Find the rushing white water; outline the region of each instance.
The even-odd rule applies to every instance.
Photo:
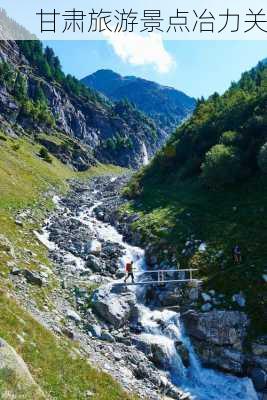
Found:
[[[253,386],[251,380],[247,378],[238,378],[233,376],[220,373],[210,369],[203,368],[200,363],[190,342],[189,338],[185,335],[179,314],[168,310],[158,311],[152,311],[139,302],[138,306],[140,311],[140,323],[143,329],[143,333],[140,336],[146,343],[157,344],[161,349],[168,361],[168,368],[171,381],[186,392],[191,394],[192,398],[196,400],[259,400]],[[107,241],[119,244],[124,248],[124,254],[120,260],[120,269],[124,271],[124,266],[127,260],[132,260],[134,264],[135,278],[138,280],[142,275],[142,271],[146,270],[144,251],[140,248],[132,246],[124,242],[122,236],[115,228],[108,224],[98,220],[94,216],[94,209],[102,203],[97,201],[92,207],[83,207],[77,219],[90,228],[96,241]],[[182,342],[189,352],[190,364],[189,368],[185,367],[176,349],[175,345],[177,341]],[[49,248],[53,249],[53,244],[49,240],[48,230],[44,230],[43,234],[38,236],[41,241]],[[81,268],[80,259],[67,253],[67,257],[72,257],[76,260],[77,268]],[[138,290],[135,286],[130,286],[130,290]]]
[[[169,310],[161,311],[153,311],[139,303],[141,318],[140,322],[143,328],[144,332],[141,336],[146,342],[157,343],[163,350],[169,361],[169,365],[170,375],[173,382],[180,387],[191,394],[194,399],[199,400],[257,400],[258,398],[250,379],[246,378],[238,378],[233,376],[220,373],[210,369],[206,369],[202,367],[196,355],[188,337],[186,336],[178,314]],[[93,211],[101,203],[97,203],[92,207],[84,210],[78,217],[80,221],[88,225],[95,233],[96,237],[100,240],[108,241],[120,244],[124,249],[124,254],[120,260],[120,267],[123,271],[126,260],[133,260],[136,280],[146,268],[144,255],[144,251],[140,248],[132,246],[124,242],[122,237],[113,226],[98,220],[93,216]],[[179,355],[176,350],[175,342],[180,341],[185,345],[189,352],[190,364],[189,369],[185,368]],[[137,290],[134,286],[130,290]]]
[[[149,159],[147,149],[145,143],[143,143],[142,146],[143,162],[144,167],[145,166],[149,164]]]

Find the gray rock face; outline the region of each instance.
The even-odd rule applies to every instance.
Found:
[[[183,316],[187,330],[190,336],[213,344],[222,346],[225,345],[230,345],[239,348],[242,344],[243,340],[246,335],[246,330],[249,324],[249,321],[245,313],[234,311],[222,311],[214,310],[205,314],[192,311],[187,312]]]
[[[206,365],[237,374],[243,374],[245,358],[243,352],[243,341],[247,333],[247,329],[249,321],[245,313],[237,311],[220,311],[215,310],[205,313],[198,313],[195,311],[189,311],[182,316],[188,333],[191,337],[202,362]]]
[[[101,287],[95,292],[92,299],[93,307],[94,311],[102,318],[113,326],[118,328],[122,326],[133,317],[136,310],[136,298],[134,293],[121,290],[115,290],[118,289],[111,285],[106,285],[108,286]]]

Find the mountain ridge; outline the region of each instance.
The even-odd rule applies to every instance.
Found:
[[[133,76],[123,76],[109,69],[102,69],[80,80],[85,85],[98,91],[113,100],[121,100],[125,98],[136,105],[137,107],[153,119],[160,128],[165,131],[167,136],[184,120],[191,114],[197,101],[193,98],[188,96],[183,92],[169,86],[164,86],[158,83],[145,79]]]

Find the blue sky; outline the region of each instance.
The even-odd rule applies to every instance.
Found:
[[[114,43],[113,38],[107,40],[97,41],[51,41],[43,43],[52,47],[60,58],[64,71],[80,78],[92,73],[99,69],[111,69],[123,75],[135,75],[158,82],[165,85],[172,86],[194,97],[207,96],[216,91],[221,93],[229,87],[231,81],[238,80],[242,72],[256,65],[258,61],[267,57],[267,41],[158,41],[139,43],[133,39],[131,44],[127,38],[124,43]]]

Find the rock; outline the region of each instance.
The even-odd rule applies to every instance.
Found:
[[[100,259],[97,257],[91,254],[92,255],[89,255],[86,263],[86,267],[91,269],[94,272],[101,272],[103,267],[102,268],[102,263]]]
[[[249,321],[245,313],[237,311],[230,311],[214,310],[206,313],[198,313],[195,311],[188,311],[182,315],[188,334],[196,339],[201,340],[221,346],[226,345],[234,345],[240,347],[247,333],[247,328],[249,324]]]
[[[253,355],[258,356],[267,356],[267,338],[265,337],[261,338],[259,338],[259,342],[253,342],[252,345],[252,351]]]
[[[243,294],[241,293],[237,294],[236,294],[232,296],[232,300],[237,303],[240,307],[245,307],[246,303],[246,300]]]
[[[118,328],[122,326],[133,317],[134,313],[136,310],[136,298],[135,294],[129,291],[124,291],[123,285],[116,287],[111,285],[103,286],[96,290],[92,298],[93,310],[101,317],[112,325]]]
[[[160,302],[161,306],[165,307],[176,306],[178,305],[180,300],[182,296],[182,292],[178,289],[173,289],[171,290],[163,290],[157,295],[158,299]]]
[[[13,399],[17,398],[18,388],[20,393],[31,393],[32,398],[40,399],[41,400],[45,400],[46,397],[40,388],[36,383],[31,374],[27,366],[23,360],[13,347],[10,346],[7,342],[0,338],[0,371],[4,373],[7,372],[13,379],[13,385],[9,388],[8,393],[5,389],[5,379],[1,380],[1,397],[8,398]],[[4,395],[7,394],[7,397]]]
[[[136,347],[141,351],[148,356],[148,357],[157,367],[161,369],[166,370],[170,369],[174,367],[172,364],[173,360],[173,356],[169,356],[171,351],[175,358],[176,350],[173,344],[172,340],[165,337],[161,337],[153,335],[147,334],[141,334],[133,337],[133,342]],[[182,368],[182,362],[181,365]]]
[[[73,340],[75,340],[75,334],[71,329],[64,327],[62,329],[62,333],[70,339]]]
[[[20,275],[22,271],[20,271],[22,270],[16,267],[13,267],[10,273],[12,275],[16,276]]]
[[[253,368],[250,375],[256,390],[258,391],[262,391],[266,387],[267,383],[267,376],[266,372],[259,368]]]
[[[198,288],[191,288],[188,292],[189,301],[190,300],[194,301],[198,300],[199,295],[199,291]]]
[[[211,300],[211,296],[209,294],[205,293],[201,293],[201,296],[204,302],[210,302]]]
[[[243,341],[247,333],[247,329],[249,321],[245,313],[237,311],[224,311],[215,310],[205,313],[198,313],[195,311],[189,311],[182,316],[188,333],[191,337],[196,350],[202,362],[205,366],[215,368],[235,374],[243,374],[245,359],[243,352]]]
[[[88,331],[92,333],[93,336],[100,338],[102,337],[102,330],[101,326],[96,324],[91,324],[93,325],[88,325],[87,327]]]
[[[62,335],[62,330],[56,325],[55,324],[52,328],[55,333],[59,335]]]
[[[91,398],[95,396],[95,395],[96,394],[91,391],[87,390],[85,393],[85,398]]]
[[[254,356],[253,359],[253,361],[255,365],[256,366],[262,369],[267,373],[267,357],[265,356]]]
[[[120,361],[123,357],[123,355],[122,354],[118,352],[114,352],[113,355],[113,356],[116,361]]]
[[[201,311],[206,312],[210,311],[212,308],[212,304],[208,303],[205,304],[201,306]]]
[[[116,342],[115,338],[108,332],[103,332],[101,336],[101,339],[108,342],[112,343]]]
[[[182,342],[178,341],[175,344],[176,349],[181,358],[184,365],[187,369],[190,365],[190,361],[189,352],[185,345]]]
[[[81,322],[81,317],[74,311],[70,309],[69,308],[66,312],[66,314],[67,318],[71,319],[78,323]]]
[[[15,258],[15,254],[14,249],[12,245],[8,239],[7,238],[7,237],[2,234],[0,234],[0,252],[3,251],[8,253],[14,258]]]
[[[43,286],[44,282],[43,280],[38,273],[31,271],[27,269],[23,269],[22,272],[28,283],[30,283],[38,286],[41,287]]]

